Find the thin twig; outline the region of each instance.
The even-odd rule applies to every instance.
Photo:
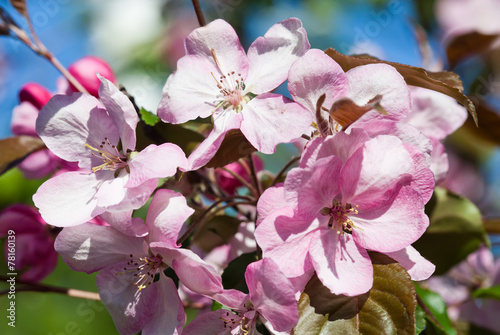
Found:
[[[58,287],[49,285],[28,282],[16,279],[16,283],[24,286],[16,287],[16,292],[28,291],[39,292],[49,292],[63,294],[74,297],[86,299],[91,300],[101,300],[98,293],[86,291],[75,289]],[[11,292],[9,288],[4,290],[0,291],[0,296],[7,294]],[[0,275],[0,280],[5,281],[11,278]]]
[[[301,156],[297,156],[295,157],[294,157],[281,169],[273,180],[271,184],[271,186],[274,186],[278,181],[281,177],[288,169],[292,165],[298,161],[299,161],[300,157]]]
[[[251,174],[250,174],[252,178],[253,182],[254,185],[257,192],[257,198],[260,198],[262,191],[260,183],[257,177],[255,166],[252,155],[249,155],[248,158]]]
[[[256,197],[257,195],[257,190],[241,176],[230,170],[224,167],[219,168],[227,172],[243,184],[243,186],[247,187]]]
[[[201,9],[201,7],[198,0],[192,0],[192,1],[197,18],[200,25],[202,27],[206,25],[206,21],[205,21],[203,13]]]

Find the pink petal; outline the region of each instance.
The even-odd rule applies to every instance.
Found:
[[[255,309],[266,319],[270,322],[275,330],[280,331],[289,331],[298,323],[298,315],[297,302],[295,298],[295,291],[291,283],[280,270],[277,264],[270,259],[265,258],[257,262],[252,263],[246,268],[245,277],[248,286],[250,299]]]
[[[398,251],[386,253],[386,255],[397,261],[401,265],[406,269],[412,280],[416,281],[427,280],[434,272],[436,266],[420,255],[420,253],[416,249],[411,246],[409,246],[404,249]]]
[[[148,230],[142,219],[138,218],[132,218],[132,210],[121,212],[114,213],[108,212],[100,213],[100,218],[114,228],[123,233],[130,236],[137,237],[142,237],[148,234]]]
[[[215,64],[212,55],[212,49],[215,54],[220,64],[224,74],[233,71],[241,73],[243,78],[247,78],[248,62],[245,52],[233,27],[223,20],[217,19],[204,26],[193,31],[185,40],[186,55],[198,55],[210,60]]]
[[[131,158],[128,164],[130,171],[130,177],[125,187],[135,187],[147,180],[155,178],[164,178],[172,176],[175,174],[179,166],[184,167],[188,164],[184,153],[177,145],[170,143],[165,143],[159,146],[152,144]]]
[[[38,137],[35,127],[36,127],[36,120],[40,111],[32,104],[28,102],[23,102],[19,105],[15,106],[12,112],[11,130],[14,135],[27,135],[35,137]]]
[[[176,247],[179,233],[185,222],[190,215],[193,214],[194,210],[187,206],[186,200],[181,194],[171,190],[163,189],[159,189],[155,194],[149,207],[146,220],[146,224],[149,229],[149,242],[162,242],[169,245],[171,247]]]
[[[50,174],[55,171],[58,166],[61,165],[62,160],[56,156],[47,149],[42,149],[42,150],[34,152],[24,159],[17,167],[22,171],[24,176],[29,179],[40,179]]]
[[[118,331],[122,334],[136,334],[148,324],[153,317],[159,307],[160,301],[157,297],[162,295],[159,288],[160,282],[153,283],[140,291],[134,284],[136,277],[130,274],[116,274],[122,271],[124,266],[126,266],[126,262],[122,262],[101,270],[97,277],[97,285],[101,300],[111,315]]]
[[[157,285],[157,292],[158,296],[154,297],[158,300],[158,304],[152,317],[144,327],[141,333],[142,335],[161,334],[181,335],[186,319],[183,306],[176,287],[173,281],[162,273],[160,273],[160,280],[152,285]]]
[[[296,18],[290,18],[274,25],[269,29],[263,37],[259,37],[253,42],[248,51],[248,58],[250,67],[248,77],[245,82],[247,85],[247,91],[255,94],[259,94],[271,91],[277,87],[287,79],[290,67],[295,60],[304,55],[310,47],[305,29],[302,26],[302,22]]]
[[[115,126],[114,122],[104,109],[101,108],[99,101],[92,96],[80,93],[76,93],[70,96],[60,95],[55,95],[44,107],[41,111],[37,120],[36,128],[37,132],[49,149],[55,154],[66,161],[79,162],[79,167],[86,170],[90,170],[91,166],[99,165],[103,161],[91,155],[93,151],[85,146],[85,143],[97,149],[106,138],[114,145],[117,145],[119,140],[119,134]],[[92,160],[95,164],[90,164]]]
[[[285,181],[285,195],[287,202],[300,216],[311,220],[315,218],[323,207],[332,207],[332,200],[340,193],[339,182],[339,177],[342,163],[338,157],[334,156],[330,156],[317,161],[313,167],[305,169],[297,168],[293,169],[289,172]]]
[[[306,132],[312,122],[312,115],[300,105],[282,96],[270,93],[266,93],[258,96],[251,100],[244,108],[242,112],[243,118],[241,125],[241,131],[252,145],[260,152],[268,154],[274,153],[276,145],[280,143],[286,143],[299,137]]]
[[[310,164],[314,164],[315,160],[325,157],[328,157],[334,155],[339,157],[342,161],[344,163],[361,147],[365,145],[365,144],[370,138],[369,134],[363,129],[352,128],[348,133],[340,132],[328,137],[324,139],[324,143],[320,144],[319,149],[314,149],[317,151],[316,156],[312,155]]]
[[[316,242],[312,243],[310,249],[311,259],[319,279],[333,294],[344,294],[350,296],[360,295],[371,289],[373,282],[373,269],[371,261],[365,249],[359,247],[347,233],[340,237],[336,230],[328,229],[324,229]]]
[[[160,254],[163,258],[164,262],[172,267],[182,283],[189,289],[194,292],[210,297],[216,294],[223,292],[222,281],[220,276],[212,266],[206,263],[192,251],[187,249],[182,249],[172,248],[166,244],[161,242],[154,242],[149,245],[153,251]]]
[[[52,225],[63,227],[77,225],[85,222],[102,213],[104,210],[97,207],[96,190],[102,182],[95,174],[87,174],[77,171],[64,173],[44,182],[33,196],[34,205],[38,207],[42,216],[46,222]]]
[[[356,243],[364,248],[375,251],[384,252],[394,252],[405,248],[416,241],[425,231],[429,224],[429,219],[424,212],[424,204],[418,192],[407,186],[401,189],[389,208],[371,209],[364,211],[360,208],[358,215],[351,215],[350,217],[358,229],[354,228],[352,234]]]
[[[349,91],[349,83],[345,74],[340,65],[322,51],[317,49],[311,49],[305,55],[294,62],[289,71],[288,88],[294,100],[302,105],[315,115],[317,101],[321,95],[326,94],[326,99],[323,106],[329,110],[335,100],[347,95]]]
[[[139,120],[134,107],[129,98],[122,93],[114,84],[107,79],[99,75],[98,76],[101,82],[101,86],[99,88],[99,96],[107,111],[113,120],[118,131],[124,153],[129,149],[135,151],[136,139],[135,129]]]
[[[217,87],[218,83],[214,76],[220,76],[220,72],[212,61],[200,56],[184,56],[178,62],[177,67],[177,71],[170,75],[163,89],[162,98],[159,104],[157,112],[158,116],[165,122],[176,124],[182,123],[200,117],[204,118],[210,116],[217,107],[222,98],[220,96],[220,89]]]
[[[124,261],[130,260],[130,253],[137,257],[141,257],[148,254],[144,250],[144,239],[130,236],[121,233],[112,227],[106,226],[101,226],[89,223],[85,223],[77,226],[64,228],[59,234],[55,242],[55,249],[62,257],[72,270],[90,273],[97,271],[105,267]]]
[[[278,184],[273,187],[266,189],[259,199],[257,205],[257,209],[258,213],[257,218],[257,226],[269,215],[275,210],[279,209],[288,205],[285,198],[284,188],[284,184]]]
[[[229,327],[238,328],[241,318],[232,312],[225,309],[220,309],[218,310],[198,315],[195,319],[188,324],[182,335],[216,334],[222,334],[227,335],[231,334]],[[224,320],[230,320],[234,320],[234,326],[231,324],[227,324],[230,326],[226,326]]]
[[[364,122],[375,119],[382,119],[401,120],[411,112],[411,100],[409,90],[402,76],[391,66],[384,64],[371,64],[357,67],[346,72],[350,87],[349,97],[358,105],[365,105],[377,95],[382,95],[381,105],[387,111],[388,115],[383,115],[376,111],[369,112],[360,118]]]

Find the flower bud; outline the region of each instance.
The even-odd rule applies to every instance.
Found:
[[[228,172],[221,169],[215,169],[215,177],[220,187],[228,193],[233,195],[238,187],[242,186],[242,183]],[[250,181],[249,175],[243,166],[239,162],[235,162],[225,166],[225,168],[244,178],[246,181]],[[256,172],[262,170],[263,166],[263,161],[257,156],[253,156]]]
[[[21,89],[19,93],[19,98],[20,102],[29,102],[39,110],[49,101],[52,96],[52,93],[48,91],[45,87],[37,83],[26,83]]]
[[[71,65],[68,70],[81,84],[90,94],[98,98],[98,92],[100,84],[100,81],[96,74],[98,73],[115,84],[116,79],[112,69],[105,61],[97,57],[91,56],[87,56],[78,60]],[[70,91],[74,92],[78,92],[78,91],[70,82]]]

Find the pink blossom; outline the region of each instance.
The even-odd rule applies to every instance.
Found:
[[[22,273],[20,278],[25,281],[29,281],[34,282],[42,280],[54,270],[57,264],[57,254],[54,248],[54,241],[49,228],[36,209],[30,206],[22,204],[17,204],[8,207],[0,212],[0,237],[6,237],[5,248],[4,254],[7,262],[8,255],[13,253],[8,251],[10,238],[7,236],[14,236],[15,242],[15,261],[12,262],[16,270]]]
[[[430,288],[440,294],[441,296],[448,305],[448,315],[454,320],[465,320],[484,328],[490,329],[496,333],[500,332],[500,321],[498,317],[498,312],[500,309],[500,302],[493,299],[473,299],[470,294],[477,289],[500,285],[500,261],[495,261],[491,252],[488,248],[483,246],[468,256],[466,260],[455,266],[445,276],[439,276],[431,277],[427,283]]]
[[[163,90],[163,96],[158,108],[158,114],[164,122],[181,123],[200,117],[205,118],[213,115],[214,128],[208,136],[189,157],[189,169],[196,169],[204,165],[215,155],[226,133],[232,129],[239,129],[256,149],[264,153],[273,153],[277,144],[290,141],[301,136],[311,123],[313,117],[299,105],[277,94],[268,93],[286,80],[290,65],[307,51],[310,46],[301,22],[295,18],[291,18],[272,26],[264,36],[257,39],[250,47],[246,55],[233,28],[223,20],[216,20],[201,28],[195,30],[185,40],[186,55],[178,61],[176,72],[168,78]]]
[[[124,212],[139,208],[145,203],[156,187],[158,178],[171,176],[175,173],[178,166],[185,166],[185,156],[181,149],[174,144],[166,143],[159,146],[151,145],[139,152],[135,151],[136,141],[135,128],[138,122],[138,117],[132,103],[109,81],[101,76],[100,96],[102,103],[88,94],[76,93],[70,96],[55,95],[40,112],[37,122],[37,131],[48,148],[57,156],[67,161],[77,162],[81,171],[66,172],[46,181],[38,190],[33,199],[41,214],[48,223],[58,226],[66,226],[77,225],[105,212]]]
[[[298,323],[298,311],[293,286],[271,259],[264,259],[248,265],[245,275],[245,279],[248,287],[249,294],[245,295],[240,292],[227,293],[224,302],[231,310],[223,309],[203,314],[189,324],[185,330],[184,335],[199,334],[246,334],[250,335],[259,334],[255,328],[259,318],[272,333],[289,331]]]
[[[288,173],[284,186],[266,191],[258,202],[259,216],[265,217],[258,226],[255,235],[264,257],[272,258],[288,278],[298,278],[314,270],[322,282],[335,294],[358,295],[371,289],[373,278],[373,269],[367,250],[390,253],[404,260],[420,279],[425,276],[420,273],[421,269],[416,263],[423,260],[414,249],[406,249],[421,236],[430,222],[424,212],[424,206],[432,194],[434,179],[423,154],[412,146],[405,144],[396,136],[380,135],[371,138],[365,130],[355,128],[348,134],[341,132],[324,139],[317,139],[305,151],[300,165]],[[427,277],[432,273],[433,267],[423,266],[424,271],[432,270]],[[272,211],[273,203],[278,203],[276,209]]]
[[[113,71],[109,64],[102,59],[94,56],[85,56],[72,63],[68,68],[68,70],[75,78],[88,92],[90,94],[97,98],[99,97],[99,91],[100,81],[96,74],[98,74],[103,77],[116,84],[116,79]],[[69,84],[68,94],[79,91],[71,84]]]
[[[187,206],[185,198],[174,191],[163,189],[156,192],[150,205],[145,223],[147,235],[140,237],[126,235],[112,227],[105,227],[87,223],[77,226],[64,228],[57,238],[55,245],[56,249],[73,270],[89,273],[98,271],[97,284],[102,301],[112,316],[118,331],[123,334],[133,334],[142,330],[142,334],[180,334],[184,325],[185,319],[183,308],[173,281],[164,275],[164,270],[172,268],[182,283],[192,291],[209,296],[220,294],[223,290],[220,276],[216,272],[214,268],[204,262],[190,250],[180,248],[177,242],[179,233],[185,221],[194,211]],[[159,281],[154,281],[155,276],[159,276]]]
[[[221,169],[216,169],[214,172],[216,181],[221,189],[225,190],[229,194],[234,194],[237,188],[243,185],[240,181],[228,172]],[[241,162],[233,162],[223,167],[229,170],[240,176],[248,182],[250,182],[250,178],[248,173],[248,169],[245,169]],[[259,172],[263,167],[263,161],[257,156],[253,156],[256,172]]]

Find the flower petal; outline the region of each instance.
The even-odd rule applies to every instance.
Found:
[[[38,207],[42,216],[46,222],[52,225],[63,227],[77,225],[83,223],[104,212],[104,210],[97,207],[96,190],[102,182],[94,173],[88,174],[75,171],[61,174],[50,179],[41,185],[33,197],[34,204]]]
[[[130,170],[130,178],[124,187],[135,187],[147,180],[155,178],[164,178],[172,176],[175,174],[179,166],[184,167],[188,164],[184,153],[177,145],[170,143],[165,143],[159,146],[152,144],[147,147],[138,153],[127,163]]]
[[[304,29],[300,20],[296,18],[289,18],[274,25],[269,29],[263,37],[259,37],[253,42],[248,51],[248,59],[250,66],[248,77],[246,80],[247,87],[246,91],[258,94],[268,92],[276,88],[287,79],[290,67],[295,60],[304,55],[310,47],[305,29]]]
[[[172,247],[176,247],[179,233],[186,220],[195,211],[191,208],[187,206],[186,200],[181,194],[171,190],[163,189],[159,189],[155,194],[149,208],[146,220],[146,224],[149,229],[149,234],[148,239],[150,243],[155,242],[162,242]]]
[[[412,280],[416,281],[427,280],[434,272],[436,266],[420,255],[420,253],[416,249],[411,246],[409,246],[404,249],[398,251],[386,253],[386,255],[397,261],[401,265],[406,269]]]
[[[27,135],[31,136],[36,137],[38,136],[35,129],[36,125],[36,120],[40,111],[32,104],[28,102],[23,102],[19,105],[14,107],[13,112],[12,110],[11,130],[14,135]]]
[[[271,259],[265,258],[259,261],[249,264],[245,273],[245,278],[248,286],[250,299],[255,309],[272,324],[273,328],[277,331],[289,331],[298,323],[298,315],[297,302],[295,298],[295,291],[291,283],[280,270],[277,264]]]
[[[226,320],[232,320],[238,325],[233,327],[238,328],[241,317],[237,315],[226,309],[218,309],[218,310],[201,314],[198,315],[194,320],[189,323],[182,334],[185,335],[213,334],[231,335],[231,329],[226,326]],[[231,327],[232,323],[228,325]]]
[[[99,75],[98,76],[101,82],[99,89],[99,96],[108,113],[114,121],[121,139],[123,151],[125,153],[128,149],[135,150],[136,140],[136,135],[135,131],[139,119],[134,107],[129,98],[123,94],[111,81]]]
[[[311,49],[305,55],[294,62],[289,71],[288,88],[294,100],[302,105],[315,115],[317,101],[321,95],[326,94],[326,98],[323,104],[325,108],[330,109],[335,100],[347,95],[349,91],[349,83],[345,74],[340,65],[322,51],[317,49]]]
[[[64,228],[57,237],[54,245],[56,250],[62,257],[72,270],[90,273],[97,271],[103,268],[121,262],[130,260],[130,253],[140,257],[146,255],[143,249],[144,239],[130,236],[121,233],[112,227],[106,226],[101,226],[90,223],[85,223],[77,226]]]
[[[62,95],[55,95],[42,109],[39,114],[36,124],[36,128],[37,132],[49,149],[59,157],[67,161],[75,162],[79,162],[79,167],[86,170],[90,170],[92,166],[97,166],[101,159],[92,155],[93,151],[84,145],[87,144],[98,149],[102,142],[108,140],[113,145],[117,145],[119,140],[119,134],[117,129],[113,120],[102,107],[98,100],[88,94],[76,93],[70,96]]]
[[[274,153],[276,145],[280,143],[286,143],[299,137],[306,132],[312,122],[312,117],[311,113],[298,104],[282,96],[271,93],[266,93],[258,96],[253,99],[246,105],[241,113],[243,116],[243,120],[241,124],[241,131],[252,145],[260,152],[268,154]]]
[[[127,235],[135,237],[142,237],[148,234],[148,230],[146,226],[141,218],[132,218],[132,210],[127,211],[113,213],[109,212],[101,213],[99,217],[114,228]]]

